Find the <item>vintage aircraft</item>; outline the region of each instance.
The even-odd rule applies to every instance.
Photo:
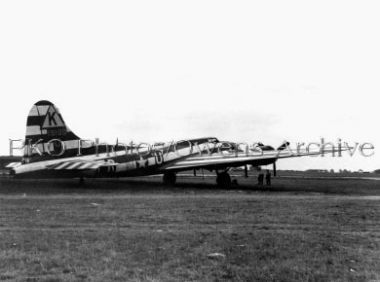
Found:
[[[231,168],[251,165],[256,167],[273,164],[274,172],[277,159],[320,154],[320,151],[314,152],[299,152],[295,153],[287,149],[288,142],[276,149],[259,143],[252,146],[230,142],[221,142],[214,137],[184,140],[175,142],[148,144],[124,144],[117,142],[113,145],[90,141],[81,139],[67,127],[57,107],[49,101],[42,100],[34,104],[29,113],[27,120],[27,126],[24,144],[24,154],[21,162],[8,165],[14,178],[76,178],[80,179],[94,177],[121,177],[163,174],[163,181],[167,184],[174,184],[176,180],[176,172],[188,170],[204,169],[216,172],[217,184],[222,187],[230,187],[231,179],[228,172]]]

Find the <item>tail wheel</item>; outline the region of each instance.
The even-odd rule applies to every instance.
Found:
[[[171,186],[175,185],[176,181],[176,174],[172,172],[168,172],[170,173],[165,173],[163,176],[163,183],[166,185]]]
[[[223,172],[218,174],[216,179],[217,185],[218,187],[223,188],[230,188],[231,186],[231,179],[230,175],[226,172]]]

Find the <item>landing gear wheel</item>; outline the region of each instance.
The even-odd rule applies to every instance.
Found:
[[[172,172],[168,173],[165,173],[163,176],[163,183],[166,185],[170,186],[174,186],[176,182],[176,174]]]
[[[230,175],[226,172],[222,172],[217,175],[217,180],[216,178],[217,185],[218,187],[227,189],[231,187],[231,180]]]

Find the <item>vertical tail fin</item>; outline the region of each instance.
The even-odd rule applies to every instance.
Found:
[[[25,141],[24,160],[27,162],[31,162],[53,158],[70,156],[70,149],[78,148],[78,140],[81,139],[67,127],[57,107],[49,101],[41,100],[34,104],[29,113],[27,120]],[[64,151],[61,155],[56,152],[63,152],[62,146],[64,146]],[[34,148],[30,148],[32,144]],[[58,141],[52,141],[53,140],[60,140]]]

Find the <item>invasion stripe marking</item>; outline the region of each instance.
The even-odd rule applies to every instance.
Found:
[[[65,168],[66,169],[75,169],[75,168],[80,166],[81,164],[82,166],[82,162],[77,162],[79,163],[75,163]]]
[[[75,165],[73,169],[82,169],[84,163],[82,162],[80,162],[76,167]]]
[[[37,162],[33,162],[31,163],[22,165],[15,168],[16,172],[16,174],[20,174],[37,170],[49,168],[54,168],[54,166],[59,164],[59,165],[63,164],[61,159],[52,159],[54,160],[49,160]],[[99,153],[99,155],[91,154],[93,155],[86,155],[78,157],[78,156],[73,157],[69,157],[64,161],[72,163],[73,161],[77,161],[81,160],[85,162],[89,162],[93,163],[95,162],[99,162],[99,166],[100,166],[100,162],[98,161],[102,161],[110,158],[109,154],[105,153]],[[119,151],[115,152],[114,157],[125,155],[125,151]]]
[[[41,135],[41,130],[39,125],[30,125],[32,126],[27,126],[26,135],[26,136],[37,135]]]
[[[58,170],[72,170],[76,169],[80,170],[85,169],[94,169],[99,167],[102,166],[103,163],[94,163],[90,162],[86,163],[87,162],[63,162],[65,163],[61,163],[53,168],[53,169]]]
[[[80,168],[83,169],[88,168],[92,166],[94,164],[92,163],[86,163]]]
[[[45,120],[45,117],[43,116],[31,116],[29,115],[27,119],[27,126],[38,125],[42,125],[44,120]]]
[[[29,134],[28,130],[25,138],[34,140],[35,139],[37,140],[41,138],[46,142],[50,141],[52,139],[59,139],[62,141],[79,140],[80,138],[72,132],[70,131],[65,131],[67,132],[63,135],[61,134],[59,135],[55,135],[49,136],[45,133],[47,133],[47,131],[44,131],[45,134],[41,134],[41,132],[40,132],[36,134]]]
[[[65,167],[71,165],[69,164],[73,164],[70,162],[65,162],[61,164],[54,168],[55,169],[60,170],[58,169],[63,169]]]

